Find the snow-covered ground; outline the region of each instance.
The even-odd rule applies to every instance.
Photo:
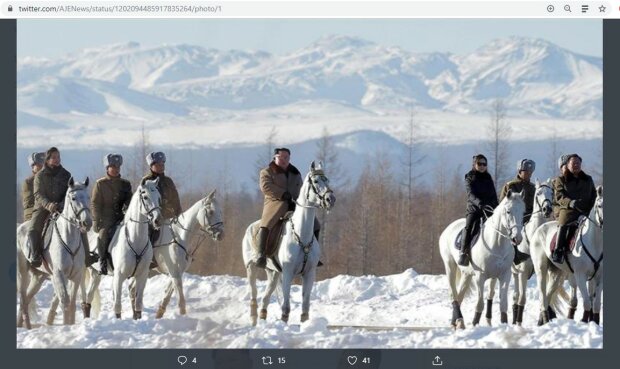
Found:
[[[451,313],[445,276],[419,275],[410,268],[401,274],[381,277],[373,276],[357,277],[342,275],[315,283],[312,295],[310,320],[300,325],[301,286],[292,286],[291,318],[288,325],[278,320],[280,313],[276,293],[272,298],[266,321],[259,321],[258,327],[252,327],[249,318],[249,295],[245,278],[226,276],[205,276],[185,275],[184,282],[188,304],[188,315],[179,317],[173,298],[164,319],[156,320],[154,315],[166,283],[166,276],[157,276],[149,280],[145,293],[145,309],[142,320],[133,321],[126,291],[123,302],[124,318],[116,321],[112,310],[111,278],[106,276],[101,283],[102,311],[99,317],[85,321],[78,310],[76,326],[42,325],[30,331],[17,328],[17,348],[24,348],[603,348],[603,327],[560,318],[543,327],[537,327],[538,309],[534,278],[530,280],[523,327],[499,324],[499,308],[496,294],[492,326],[488,326],[484,320],[480,326],[455,332],[448,327]],[[40,316],[45,318],[53,290],[47,281],[38,297]],[[333,328],[342,325],[361,326],[434,327],[428,330],[416,331],[406,329],[374,330],[355,328]],[[462,306],[467,323],[473,318],[473,300],[469,296]],[[56,325],[61,323],[61,318],[57,317]],[[265,288],[261,282],[259,293]],[[583,314],[579,308],[576,316]]]

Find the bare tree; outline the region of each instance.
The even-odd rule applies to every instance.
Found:
[[[259,179],[259,175],[260,171],[264,168],[271,162],[273,155],[273,151],[277,134],[276,126],[272,126],[264,141],[263,148],[258,154],[254,164],[255,172],[252,178],[255,184],[256,182],[258,188]]]
[[[489,138],[487,145],[487,149],[490,153],[490,165],[493,165],[493,177],[498,191],[508,178],[509,169],[508,165],[509,151],[509,142],[512,132],[511,128],[506,119],[507,113],[504,103],[501,99],[496,99],[492,104],[490,117],[492,117],[487,129],[487,134]]]
[[[133,152],[131,156],[132,165],[127,165],[127,178],[135,188],[143,176],[147,173],[148,167],[146,161],[146,155],[151,152],[151,148],[148,135],[143,124],[139,135],[136,141]]]
[[[557,161],[561,154],[559,148],[558,149],[557,130],[554,123],[553,129],[553,133],[549,149],[547,171],[550,177],[555,177],[559,173],[559,169],[557,166]]]

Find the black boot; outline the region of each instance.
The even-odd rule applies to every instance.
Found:
[[[467,229],[466,228],[463,232],[461,249],[460,250],[459,260],[457,261],[458,265],[464,266],[468,266],[470,262],[470,249],[471,237],[471,233],[467,231]]]
[[[266,258],[265,253],[267,240],[269,233],[269,229],[265,227],[261,227],[258,232],[257,239],[258,253],[258,257],[256,261],[256,266],[265,270],[266,266]]]
[[[518,250],[518,246],[514,245],[514,249],[515,253],[514,257],[513,262],[515,265],[518,265],[523,262],[529,259],[530,257],[531,256]]]
[[[97,241],[97,251],[99,255],[99,261],[100,269],[99,274],[102,275],[107,275],[107,247],[106,242],[102,238],[98,238]]]
[[[88,237],[86,233],[81,233],[82,242],[83,248],[84,246],[85,258],[85,267],[89,267],[93,264],[98,261],[99,258],[94,254],[90,252]]]
[[[31,244],[33,253],[32,258],[30,261],[31,265],[36,268],[41,266],[42,262],[43,244],[40,233],[36,231],[30,231],[28,234],[28,238]]]
[[[560,226],[558,232],[557,237],[556,246],[552,254],[552,259],[554,263],[562,264],[565,254],[567,240],[568,228],[570,227],[563,225],[565,226]]]
[[[320,230],[321,229],[314,231],[314,235],[318,242],[319,239],[320,231]],[[317,266],[318,267],[320,267],[324,265],[325,264],[320,261],[322,260],[319,260]]]

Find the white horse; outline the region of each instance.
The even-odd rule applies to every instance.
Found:
[[[63,313],[63,324],[75,324],[76,297],[85,266],[85,257],[82,242],[81,233],[88,231],[92,225],[92,219],[89,207],[90,201],[87,189],[89,181],[88,177],[83,183],[75,182],[71,176],[68,185],[68,189],[65,195],[62,213],[54,213],[49,224],[50,239],[43,252],[43,264],[37,268],[32,267],[25,256],[28,252],[29,244],[27,235],[30,221],[24,223],[17,228],[17,288],[20,294],[20,312],[17,325],[21,327],[25,324],[26,328],[30,329],[31,325],[28,307],[32,299],[40,289],[46,279],[51,278],[53,284],[55,297],[62,303]],[[48,242],[45,236],[43,242]]]
[[[163,226],[158,240],[154,246],[154,256],[158,264],[157,269],[160,273],[166,274],[171,278],[165,290],[164,298],[161,302],[156,314],[156,318],[162,318],[173,292],[177,290],[179,311],[181,315],[186,315],[186,303],[184,294],[182,277],[193,261],[193,256],[204,239],[192,244],[189,240],[197,233],[201,231],[211,237],[215,241],[219,241],[223,238],[224,226],[222,219],[222,211],[215,197],[215,189],[208,195],[197,202],[177,218]]]
[[[283,232],[276,257],[282,267],[281,277],[272,260],[268,259],[266,271],[268,278],[268,285],[262,301],[261,319],[266,319],[268,305],[279,280],[282,284],[283,299],[281,320],[288,322],[290,309],[290,290],[293,278],[297,275],[302,275],[302,307],[301,322],[309,320],[310,294],[315,280],[316,270],[320,254],[320,245],[313,232],[316,209],[321,208],[329,210],[334,206],[336,199],[329,185],[329,181],[323,171],[321,161],[317,166],[313,160],[310,166],[310,171],[305,178],[296,202],[297,206],[292,216],[283,227]],[[251,224],[247,229],[242,242],[243,258],[250,286],[251,298],[251,314],[252,324],[256,326],[257,316],[257,294],[256,283],[258,268],[255,263],[256,253],[253,248],[253,229],[258,228],[259,221]]]
[[[558,228],[557,221],[546,223],[537,229],[534,235],[531,251],[532,258],[537,275],[541,306],[540,318],[543,325],[550,320],[548,312],[549,304],[556,290],[567,276],[573,290],[570,303],[569,318],[573,319],[577,304],[576,287],[580,292],[583,300],[584,310],[582,322],[594,321],[598,324],[600,320],[601,298],[603,283],[603,187],[599,185],[594,206],[588,216],[582,217],[576,233],[575,246],[573,252],[568,252],[563,264],[554,263],[551,259],[550,247],[552,239]]]
[[[528,223],[524,226],[524,238],[518,248],[521,252],[530,254],[530,238],[541,224],[551,221],[552,210],[553,192],[550,179],[542,183],[536,178],[533,212]],[[526,298],[527,282],[534,272],[534,267],[531,258],[529,258],[518,265],[512,265],[512,272],[514,283],[513,306],[513,319],[512,324],[521,325],[522,323],[524,309],[526,302]],[[492,306],[497,279],[491,279],[490,284],[485,316],[489,325],[491,324],[492,314]]]
[[[507,195],[494,211],[481,228],[479,238],[470,250],[471,256],[471,263],[465,267],[458,265],[459,252],[454,245],[458,234],[464,229],[465,219],[459,219],[450,224],[441,234],[439,242],[440,253],[443,260],[450,288],[450,295],[453,307],[452,326],[461,329],[465,328],[460,306],[465,294],[469,290],[472,277],[474,277],[478,291],[478,300],[472,325],[478,325],[483,309],[483,302],[484,282],[490,278],[498,278],[500,282],[500,300],[501,322],[507,324],[507,294],[514,254],[513,244],[518,245],[522,240],[523,218],[525,207],[522,193],[515,193],[508,191]]]
[[[122,285],[123,281],[133,277],[129,287],[129,291],[133,312],[133,320],[141,319],[144,290],[149,271],[149,267],[153,257],[153,250],[148,233],[148,223],[150,222],[155,229],[160,227],[161,212],[160,203],[161,196],[157,188],[159,177],[155,180],[143,180],[133,195],[125,215],[123,222],[116,232],[109,246],[114,273],[113,282],[114,311],[117,318],[121,318],[121,307]]]

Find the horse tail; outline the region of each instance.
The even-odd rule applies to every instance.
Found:
[[[551,286],[559,282],[564,279],[564,273],[557,271],[549,270],[548,274],[549,278],[549,281],[547,285],[547,293],[550,297],[549,303],[552,308],[558,313],[566,315],[567,311],[566,306],[567,308],[570,297],[566,291],[561,283],[559,283],[557,288],[554,292],[550,290]]]

